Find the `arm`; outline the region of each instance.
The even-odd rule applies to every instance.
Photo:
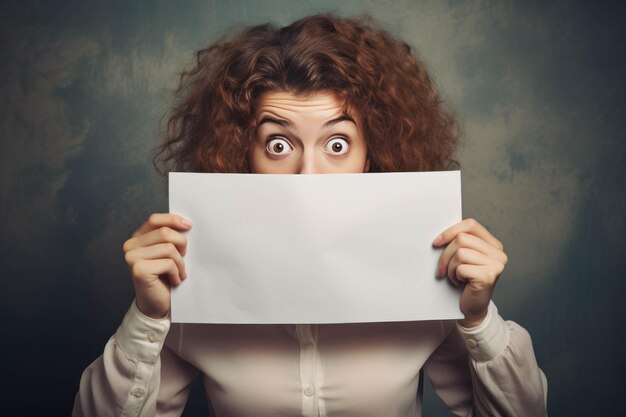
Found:
[[[547,382],[545,376],[538,366],[535,358],[531,340],[527,331],[513,321],[505,321],[498,315],[496,306],[491,302],[486,318],[483,323],[476,327],[468,329],[457,324],[448,337],[431,357],[425,365],[425,371],[431,380],[436,391],[451,411],[460,416],[546,416]]]
[[[474,219],[467,219],[445,230],[432,244],[436,247],[445,247],[440,257],[437,269],[437,276],[446,276],[454,283],[462,287],[460,308],[465,317],[457,323],[455,331],[460,337],[459,349],[469,350],[469,365],[474,397],[474,411],[484,415],[527,415],[538,416],[545,415],[546,388],[545,377],[537,366],[530,337],[523,328],[512,322],[506,322],[499,316],[491,298],[496,283],[508,261],[502,243]]]
[[[189,385],[197,373],[195,369],[164,347],[164,341],[170,329],[170,285],[179,285],[186,276],[183,257],[186,251],[187,240],[179,231],[189,230],[192,226],[189,221],[177,215],[156,213],[149,216],[148,220],[141,225],[123,245],[126,261],[129,267],[135,288],[136,298],[115,335],[108,341],[103,354],[86,369],[81,378],[80,389],[75,401],[73,416],[154,416],[156,411],[161,415],[180,415],[186,401]],[[167,393],[165,400],[159,402],[157,397],[162,392]],[[162,381],[161,374],[165,375]]]
[[[170,328],[169,317],[159,320],[152,319],[141,313],[133,302],[121,325],[105,346],[104,353],[83,372],[78,393],[75,400],[72,416],[155,416],[157,408],[160,416],[179,416],[183,411],[192,382],[198,371],[171,351],[168,347],[164,347],[164,342]],[[167,402],[157,401],[161,398],[167,398]]]

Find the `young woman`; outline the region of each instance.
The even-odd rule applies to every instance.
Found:
[[[182,412],[193,380],[201,374],[213,413],[218,416],[421,416],[420,372],[423,368],[443,402],[457,415],[545,416],[546,380],[536,362],[529,334],[516,323],[502,320],[490,299],[496,282],[508,260],[501,243],[474,219],[467,219],[443,231],[432,245],[443,248],[437,273],[463,285],[460,306],[465,318],[456,323],[449,321],[307,325],[224,325],[170,324],[170,286],[184,285],[186,240],[182,233],[193,225],[177,214],[152,214],[123,245],[137,297],[103,354],[84,371],[72,415],[177,416]],[[303,174],[440,170],[456,166],[454,158],[457,141],[454,118],[446,112],[425,67],[411,53],[410,47],[364,19],[348,19],[316,14],[279,29],[271,25],[252,26],[225,38],[198,53],[196,67],[182,75],[179,100],[169,119],[167,136],[156,158],[177,171]]]

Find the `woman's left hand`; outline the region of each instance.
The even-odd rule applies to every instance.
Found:
[[[460,323],[465,327],[473,327],[479,325],[486,317],[489,304],[494,287],[508,260],[508,256],[504,253],[502,243],[493,236],[476,220],[469,218],[447,229],[434,240],[433,247],[441,247],[447,245],[440,257],[437,268],[437,277],[447,276],[450,280],[459,285],[464,286],[460,301],[460,308],[465,317]]]

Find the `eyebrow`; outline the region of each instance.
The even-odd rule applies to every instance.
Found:
[[[276,118],[271,116],[264,116],[258,123],[257,127],[265,123],[274,123],[279,125],[285,127],[295,128],[294,124],[288,120]],[[336,118],[328,121],[324,123],[323,128],[326,128],[343,121],[350,121],[356,125],[356,122],[350,116],[346,115],[341,116]]]

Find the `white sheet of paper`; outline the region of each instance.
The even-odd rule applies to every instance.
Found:
[[[184,257],[188,278],[172,291],[172,321],[190,323],[341,323],[457,319],[463,317],[459,307],[460,289],[434,275],[441,249],[432,248],[432,242],[439,233],[461,220],[461,188],[459,171],[439,172],[296,175],[187,173],[169,173],[169,210],[192,221],[194,227],[186,233],[189,249]]]

